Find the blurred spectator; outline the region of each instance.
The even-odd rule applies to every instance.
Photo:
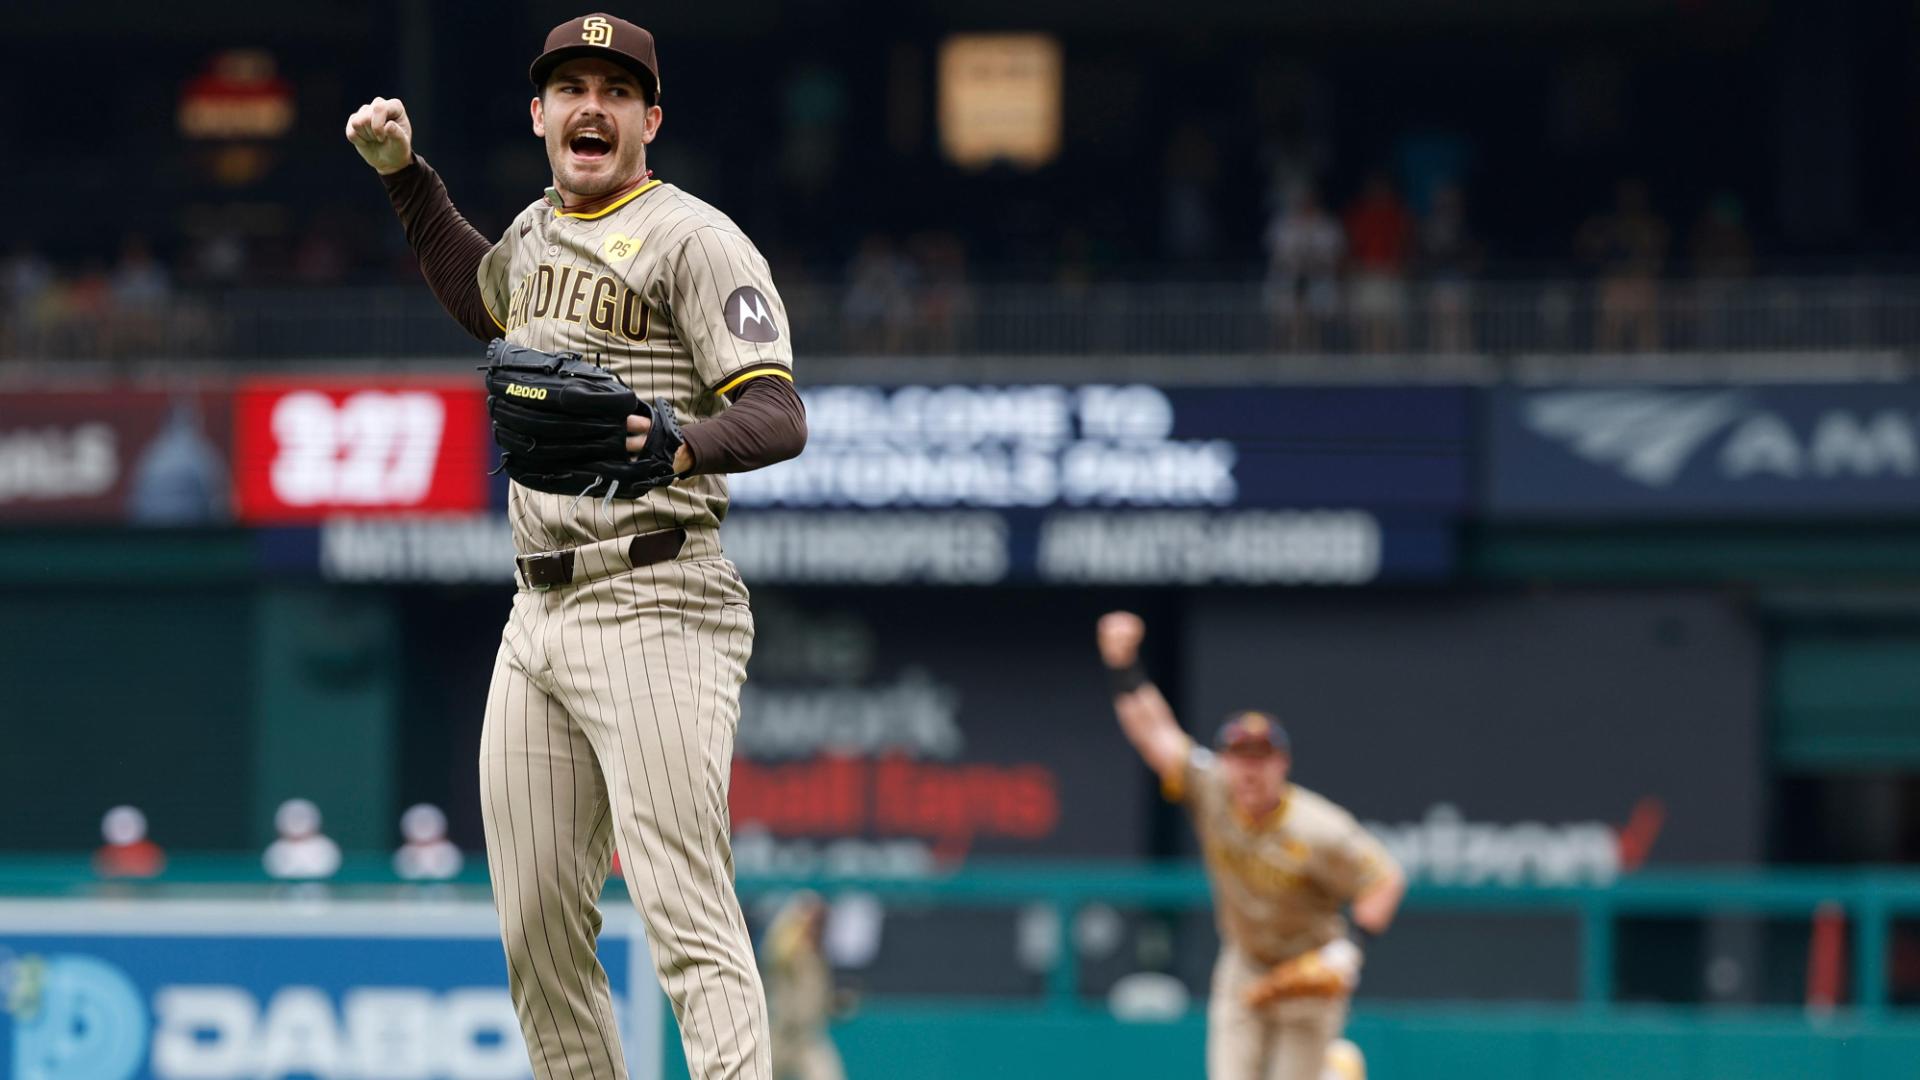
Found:
[[[1636,179],[1624,179],[1617,185],[1615,209],[1609,214],[1595,216],[1582,226],[1575,241],[1579,256],[1598,270],[1598,315],[1594,346],[1603,352],[1630,346],[1643,351],[1657,350],[1661,344],[1659,281],[1668,251],[1670,229],[1652,210],[1646,184]]]
[[[283,880],[317,880],[332,877],[340,868],[342,857],[338,845],[321,832],[322,818],[318,807],[309,800],[296,798],[283,802],[276,812],[275,825],[278,837],[267,849],[263,858],[264,869],[270,877]]]
[[[77,320],[94,320],[106,318],[113,306],[111,279],[102,260],[95,258],[85,259],[79,271],[56,286],[52,302],[62,316]]]
[[[1472,136],[1460,130],[1421,128],[1409,132],[1394,141],[1392,156],[1392,175],[1396,178],[1400,195],[1418,218],[1431,214],[1440,190],[1457,187],[1473,166],[1476,155]]]
[[[146,525],[202,525],[221,521],[227,517],[230,487],[225,459],[209,433],[198,397],[183,392],[174,399],[166,424],[138,454],[129,486],[127,508],[131,521]]]
[[[1265,303],[1276,322],[1277,337],[1290,349],[1318,348],[1324,324],[1336,315],[1340,300],[1338,273],[1346,251],[1346,239],[1338,222],[1324,211],[1311,184],[1294,185],[1267,228],[1265,244],[1269,260]]]
[[[1714,196],[1693,226],[1689,243],[1692,266],[1696,280],[1693,286],[1697,331],[1702,345],[1719,346],[1731,342],[1738,313],[1733,309],[1740,282],[1753,272],[1753,242],[1746,225],[1743,205],[1736,194],[1723,191]]]
[[[221,228],[201,236],[196,243],[192,260],[193,273],[199,279],[216,284],[236,284],[247,272],[248,255],[245,241],[238,231],[228,228]]]
[[[1176,132],[1167,149],[1165,198],[1163,213],[1163,244],[1168,255],[1175,260],[1201,262],[1211,259],[1216,253],[1217,227],[1213,208],[1214,188],[1218,175],[1218,151],[1212,139],[1198,125],[1186,124]]]
[[[438,807],[423,803],[414,805],[404,812],[399,825],[405,842],[393,855],[393,867],[397,876],[408,881],[440,881],[455,878],[464,864],[462,853],[446,836],[447,824],[445,815]]]
[[[1418,265],[1427,282],[1428,350],[1443,353],[1465,353],[1473,348],[1471,313],[1473,277],[1479,272],[1482,251],[1466,220],[1464,195],[1458,186],[1450,183],[1435,189],[1430,213],[1418,228]]]
[[[863,242],[848,271],[848,285],[843,304],[843,316],[847,329],[847,346],[855,353],[888,353],[901,351],[905,346],[913,321],[912,268],[905,259],[897,255],[891,242],[881,234],[870,234]]]
[[[166,271],[154,257],[144,238],[130,235],[123,243],[118,263],[111,277],[111,293],[114,304],[123,312],[149,312],[164,307],[171,291],[170,279]]]
[[[780,161],[783,178],[807,196],[816,196],[832,184],[843,156],[841,132],[847,109],[846,76],[836,67],[812,62],[795,71],[787,80],[782,99],[785,129]],[[677,174],[680,183],[693,186],[683,170]]]
[[[1379,170],[1370,175],[1361,193],[1345,213],[1345,225],[1352,269],[1349,303],[1359,349],[1372,353],[1393,352],[1403,347],[1406,300],[1405,276],[1414,238],[1413,218],[1397,195],[1387,174]]]
[[[147,819],[139,809],[128,804],[112,807],[104,816],[101,827],[104,843],[94,854],[93,866],[97,876],[112,878],[147,878],[157,876],[164,870],[166,861],[163,850],[149,839]]]
[[[102,351],[109,355],[144,354],[154,352],[164,338],[164,322],[171,286],[169,275],[156,259],[144,238],[131,234],[123,242],[118,262],[110,277],[111,325],[102,328],[109,331],[112,341]]]
[[[1095,264],[1097,260],[1096,245],[1085,229],[1076,226],[1064,229],[1058,242],[1056,253],[1052,261],[1053,281],[1059,293],[1074,296],[1084,293],[1093,283],[1096,277]]]
[[[1695,276],[1705,279],[1745,278],[1751,275],[1753,268],[1753,242],[1746,225],[1743,205],[1737,195],[1723,191],[1714,196],[1693,227],[1690,239],[1690,250]]]
[[[974,302],[970,285],[964,245],[958,237],[948,231],[920,234],[914,239],[913,248],[922,281],[918,299],[919,329],[917,343],[919,351],[940,354],[953,352],[962,345],[973,320]]]
[[[331,215],[324,215],[309,226],[296,247],[293,258],[293,276],[299,283],[309,285],[330,285],[340,283],[347,277],[350,260],[343,239],[350,233],[343,223],[333,219]]]
[[[0,281],[0,288],[4,288],[4,297],[7,309],[17,312],[26,312],[38,309],[56,285],[54,271],[50,263],[36,251],[24,244],[18,244],[4,265],[4,277]]]
[[[29,342],[35,340],[39,330],[54,317],[57,298],[55,273],[52,266],[38,252],[22,243],[17,245],[4,264],[0,264],[0,351],[7,355],[18,355],[30,351]]]

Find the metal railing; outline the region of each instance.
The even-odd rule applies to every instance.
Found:
[[[1407,282],[1363,295],[1352,289],[1321,307],[1257,282],[1179,283],[1006,283],[903,287],[879,293],[799,280],[784,287],[796,347],[809,356],[1029,357],[1220,356],[1420,357],[1485,355],[1806,352],[1920,349],[1920,279],[1880,277],[1648,282],[1628,291],[1593,281]],[[423,284],[366,288],[272,289],[181,293],[163,306],[134,310],[48,301],[30,309],[0,312],[0,360],[389,360],[465,355],[472,342],[442,313]]]
[[[1603,886],[1414,885],[1406,909],[1418,912],[1572,916],[1580,926],[1578,1004],[1583,1013],[1605,1016],[1617,1007],[1616,931],[1629,918],[1748,916],[1808,918],[1823,910],[1840,912],[1851,932],[1851,1008],[1861,1020],[1883,1020],[1890,1011],[1890,957],[1895,919],[1920,916],[1920,872],[1901,870],[1816,871],[1760,870],[1640,873]],[[871,877],[741,878],[737,887],[746,898],[807,887],[829,895],[857,890],[887,900],[965,907],[1020,907],[1043,904],[1053,910],[1062,947],[1053,961],[1040,1009],[1063,1016],[1086,1011],[1079,984],[1081,961],[1074,920],[1091,903],[1190,911],[1211,905],[1208,883],[1198,864],[1079,864],[983,864],[952,875],[927,878]],[[275,887],[252,856],[176,857],[158,879],[101,881],[84,857],[13,857],[0,859],[0,897],[198,897],[256,895]],[[384,856],[352,856],[327,886],[340,898],[385,896],[412,887],[398,880]],[[484,896],[486,870],[476,858],[449,887]]]

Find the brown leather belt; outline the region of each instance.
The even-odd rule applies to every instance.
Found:
[[[568,549],[517,556],[516,562],[522,581],[531,589],[542,591],[574,582],[575,550]],[[635,535],[626,549],[630,567],[636,568],[670,560],[677,556],[686,542],[687,532],[683,527]]]

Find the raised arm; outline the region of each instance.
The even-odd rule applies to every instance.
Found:
[[[426,280],[443,307],[470,334],[483,342],[504,334],[504,327],[489,313],[478,280],[478,266],[493,245],[456,211],[438,174],[411,150],[411,123],[400,100],[376,97],[348,117],[345,135],[365,161],[378,172]]]
[[[1352,923],[1369,935],[1379,935],[1386,931],[1395,917],[1406,892],[1407,882],[1404,873],[1397,864],[1390,864],[1382,876],[1356,896],[1351,905],[1350,914]]]
[[[1333,895],[1350,897],[1351,924],[1367,939],[1385,932],[1394,920],[1407,889],[1407,878],[1398,861],[1379,839],[1349,815],[1346,819],[1344,837],[1334,845],[1331,877],[1324,883]]]
[[[1113,681],[1113,703],[1121,728],[1147,765],[1164,780],[1178,776],[1185,767],[1192,743],[1180,727],[1171,706],[1146,676],[1139,662],[1139,647],[1145,633],[1144,621],[1131,612],[1117,611],[1102,616],[1097,625],[1097,641],[1101,657]]]

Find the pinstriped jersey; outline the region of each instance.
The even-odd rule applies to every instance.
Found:
[[[1220,935],[1262,963],[1278,963],[1321,946],[1346,933],[1342,909],[1358,895],[1382,879],[1395,860],[1344,808],[1298,785],[1290,785],[1281,803],[1261,821],[1247,820],[1234,806],[1215,754],[1193,746],[1182,769],[1162,779],[1167,797],[1187,804],[1202,845],[1215,902]]]
[[[754,377],[791,377],[792,357],[786,314],[765,260],[734,222],[713,207],[671,185],[654,180],[597,212],[569,213],[542,199],[523,210],[481,262],[477,275],[488,312],[509,342],[549,352],[576,352],[610,370],[643,399],[666,398],[687,422],[697,422],[726,408],[725,392]],[[672,527],[713,528],[726,516],[727,482],[721,475],[696,475],[632,500],[549,494],[510,484],[508,509],[516,546],[523,555]]]

